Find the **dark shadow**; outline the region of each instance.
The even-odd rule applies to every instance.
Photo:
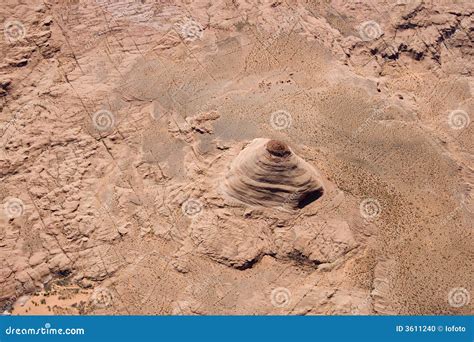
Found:
[[[299,200],[297,207],[301,209],[320,198],[323,194],[324,192],[323,188],[320,188],[304,194]]]

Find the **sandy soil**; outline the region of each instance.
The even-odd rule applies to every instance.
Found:
[[[238,314],[472,314],[474,184],[473,129],[473,1],[420,1],[416,0],[330,1],[224,1],[22,1],[8,0],[0,9],[2,24],[0,75],[0,310],[6,314]]]

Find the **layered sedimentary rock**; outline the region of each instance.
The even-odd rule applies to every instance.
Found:
[[[288,145],[279,141],[259,138],[254,140],[244,149],[240,153],[231,164],[222,186],[223,193],[231,198],[249,205],[255,205],[267,207],[283,207],[291,209],[297,209],[302,208],[321,197],[324,191],[321,178],[315,169],[292,151]]]
[[[473,214],[473,97],[472,1],[373,1],[364,5],[343,1],[232,1],[232,6],[220,1],[189,2],[178,0],[142,4],[132,1],[43,1],[36,5],[31,2],[10,1],[0,9],[4,31],[0,40],[0,209],[0,312],[12,312],[12,304],[29,314],[262,314],[353,314],[466,315],[472,312],[471,242]],[[239,197],[263,207],[234,206],[218,193],[232,162],[253,138],[273,136],[290,141],[294,151],[324,174],[324,195],[295,213],[272,208],[286,192],[250,191]],[[270,150],[283,156],[288,152],[278,144]],[[274,120],[282,110],[284,120]]]

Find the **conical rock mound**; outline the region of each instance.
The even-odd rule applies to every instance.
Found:
[[[229,197],[245,204],[269,207],[284,207],[292,209],[302,208],[322,196],[323,188],[321,178],[315,169],[292,151],[286,144],[280,141],[260,138],[252,141],[232,162],[223,183],[223,193]]]

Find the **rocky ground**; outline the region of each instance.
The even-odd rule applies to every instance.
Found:
[[[2,25],[0,75],[0,308],[4,313],[152,314],[472,314],[473,244],[472,236],[474,167],[473,146],[473,5],[471,1],[374,0],[370,1],[255,1],[233,0],[203,1],[24,1],[8,0],[0,9]]]

